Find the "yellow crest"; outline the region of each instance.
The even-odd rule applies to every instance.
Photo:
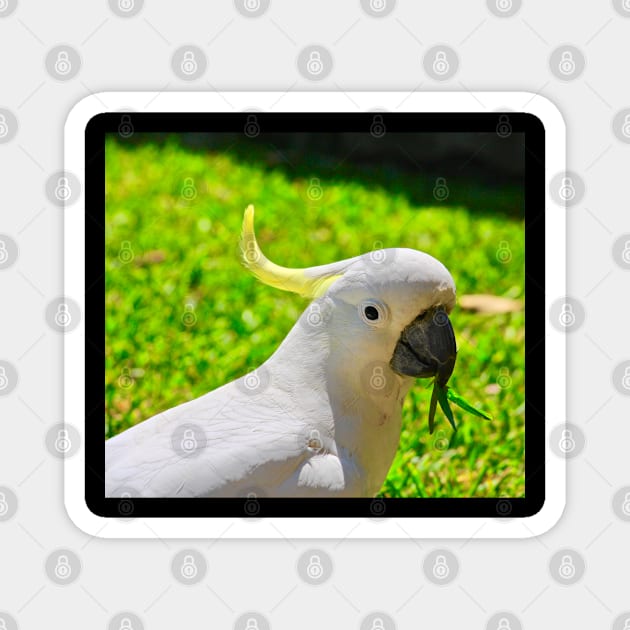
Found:
[[[323,296],[330,285],[342,275],[336,265],[325,265],[318,267],[299,269],[291,269],[274,264],[263,254],[256,240],[254,228],[254,206],[250,204],[245,210],[240,241],[243,263],[256,277],[264,283],[279,289],[293,292],[305,297],[314,298]]]

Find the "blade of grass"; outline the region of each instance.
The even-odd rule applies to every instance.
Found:
[[[470,496],[474,496],[481,483],[484,479],[486,475],[488,468],[488,464],[484,463],[483,467],[477,476],[470,490]]]

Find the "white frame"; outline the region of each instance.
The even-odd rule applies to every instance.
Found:
[[[545,533],[558,522],[564,510],[566,495],[566,461],[550,451],[549,438],[552,428],[566,421],[565,388],[566,366],[565,334],[555,329],[546,318],[546,394],[545,417],[554,420],[546,423],[546,499],[543,508],[534,516],[518,519],[479,518],[266,518],[256,520],[240,518],[135,518],[126,520],[96,516],[88,508],[84,500],[85,358],[85,323],[65,335],[64,378],[65,421],[78,429],[82,437],[82,446],[78,454],[64,460],[64,497],[66,510],[74,523],[88,534],[105,538],[406,538],[525,538]],[[546,312],[554,300],[565,295],[566,255],[565,208],[558,207],[549,194],[549,182],[554,175],[565,170],[565,125],[559,110],[546,98],[528,92],[445,92],[441,93],[353,92],[352,99],[340,92],[209,92],[105,92],[85,97],[71,109],[65,125],[65,168],[84,181],[85,128],[89,120],[98,113],[124,110],[154,112],[229,112],[254,108],[264,111],[284,112],[303,111],[344,112],[367,111],[377,108],[392,111],[419,112],[487,112],[501,110],[529,113],[539,117],[546,130],[546,232]],[[84,313],[85,261],[85,218],[84,197],[82,193],[78,201],[64,210],[65,261],[64,270],[65,294],[76,300]]]

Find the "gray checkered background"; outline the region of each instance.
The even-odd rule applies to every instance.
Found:
[[[630,277],[630,225],[628,203],[630,152],[630,101],[627,62],[630,57],[630,1],[460,0],[442,3],[382,0],[298,2],[267,0],[159,2],[134,0],[37,2],[33,0],[0,0],[0,628],[106,628],[115,630],[233,628],[252,630],[331,627],[384,630],[421,627],[483,629],[630,628],[630,342],[627,332]],[[549,316],[562,322],[568,333],[568,415],[571,433],[555,434],[569,461],[568,506],[560,523],[547,534],[530,540],[272,541],[107,541],[86,536],[71,523],[62,505],[62,457],[57,456],[78,436],[59,432],[62,413],[62,341],[65,317],[77,315],[62,302],[62,210],[51,195],[62,168],[62,126],[71,105],[92,91],[121,90],[343,90],[400,90],[403,96],[415,90],[528,90],[549,97],[563,112],[568,128],[568,165],[573,193],[567,196],[569,252],[568,300],[563,295]]]

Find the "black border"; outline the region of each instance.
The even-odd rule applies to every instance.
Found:
[[[148,113],[126,112],[100,114],[90,119],[85,129],[86,290],[86,403],[85,502],[94,514],[107,517],[432,517],[485,517],[508,518],[532,516],[542,508],[545,498],[545,246],[545,131],[542,122],[534,115],[522,113],[378,113],[388,132],[495,132],[507,115],[512,132],[525,134],[525,278],[526,363],[525,498],[433,498],[412,499],[240,498],[124,498],[105,498],[103,422],[104,415],[105,265],[105,138],[107,133],[120,133],[122,124],[131,124],[134,132],[243,132],[253,113]],[[375,113],[256,113],[255,118],[261,132],[295,132],[308,131],[369,132],[375,118]]]

